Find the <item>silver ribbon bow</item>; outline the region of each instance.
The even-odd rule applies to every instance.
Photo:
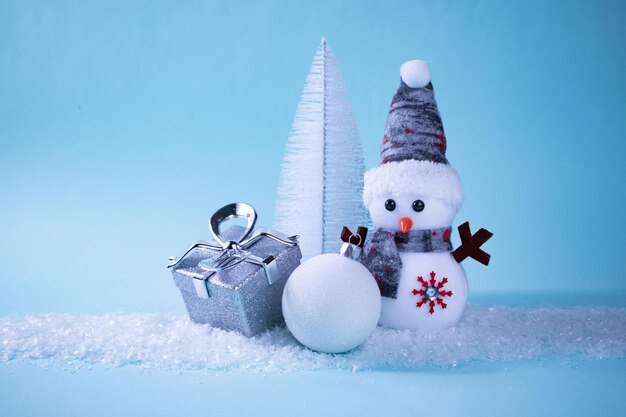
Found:
[[[197,295],[201,298],[210,298],[206,282],[216,272],[232,268],[242,262],[247,262],[262,266],[270,285],[280,278],[279,272],[274,256],[270,255],[264,258],[252,254],[247,249],[260,239],[266,237],[289,246],[296,246],[298,236],[287,237],[279,233],[266,231],[261,229],[254,232],[254,228],[257,220],[257,214],[253,207],[246,203],[232,203],[223,207],[213,214],[209,223],[209,228],[214,239],[220,245],[217,246],[208,241],[200,240],[194,241],[190,247],[178,258],[170,258],[171,263],[166,267],[173,268],[190,252],[196,248],[208,249],[219,253],[219,257],[202,260],[198,265],[206,272],[201,277],[193,279]],[[220,234],[219,229],[220,224],[232,218],[247,218],[247,225],[243,236],[237,241],[224,239]]]

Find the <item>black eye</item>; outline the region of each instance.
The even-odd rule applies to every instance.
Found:
[[[386,210],[390,211],[394,211],[396,207],[396,204],[394,200],[392,199],[388,199],[387,201],[386,199],[385,206]]]
[[[413,202],[412,207],[415,212],[420,212],[424,210],[425,206],[424,202],[421,200],[417,200]]]

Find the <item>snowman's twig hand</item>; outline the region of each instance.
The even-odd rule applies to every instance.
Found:
[[[459,233],[461,240],[461,245],[451,253],[459,264],[469,256],[484,265],[488,265],[490,260],[490,254],[489,254],[479,248],[494,235],[486,229],[482,228],[473,235],[471,233],[469,222],[465,222],[458,227]]]

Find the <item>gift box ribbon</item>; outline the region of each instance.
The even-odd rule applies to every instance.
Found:
[[[298,236],[287,237],[264,230],[254,230],[257,218],[257,213],[251,205],[244,203],[232,203],[221,208],[212,215],[209,224],[209,228],[214,239],[220,246],[215,245],[210,242],[201,240],[195,241],[179,258],[170,258],[171,263],[166,267],[173,268],[190,252],[197,247],[218,253],[217,257],[203,260],[198,264],[206,273],[200,278],[194,278],[195,289],[199,298],[209,298],[210,295],[206,284],[207,279],[217,272],[235,267],[242,262],[248,262],[263,267],[267,280],[270,285],[280,278],[280,274],[274,256],[270,255],[264,258],[252,254],[248,249],[261,238],[266,237],[288,246],[296,246]],[[232,218],[247,218],[247,224],[243,236],[237,241],[225,239],[219,233],[220,224]]]

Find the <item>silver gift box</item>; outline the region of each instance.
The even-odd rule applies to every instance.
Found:
[[[191,320],[198,323],[205,323],[227,330],[236,330],[249,337],[253,336],[283,322],[281,303],[282,293],[286,282],[292,271],[300,264],[301,253],[295,237],[287,237],[277,232],[260,229],[253,231],[256,220],[256,214],[251,206],[241,203],[236,203],[224,207],[214,215],[211,221],[211,229],[215,239],[211,241],[197,241],[175,262],[170,264],[174,281],[181,293]],[[248,227],[232,226],[223,232],[219,232],[219,224],[230,217],[248,217]]]

